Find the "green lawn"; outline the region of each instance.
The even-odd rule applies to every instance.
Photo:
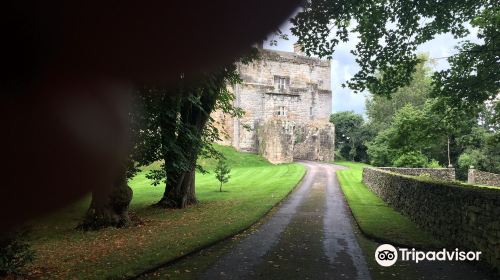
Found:
[[[362,182],[362,168],[368,166],[362,163],[344,162],[336,162],[334,163],[348,167],[350,169],[337,171],[337,175],[343,191],[350,207],[352,211],[353,215],[361,230],[365,235],[376,240],[394,244],[404,245],[409,247],[426,248],[436,248],[444,246],[429,234],[421,229],[407,217],[402,215],[391,208],[381,199],[369,190]]]
[[[33,223],[31,240],[37,255],[37,259],[28,272],[35,276],[50,279],[62,278],[67,279],[100,279],[134,275],[146,269],[171,260],[239,232],[257,221],[292,190],[304,175],[306,168],[297,164],[289,164],[273,165],[257,155],[236,152],[233,148],[217,146],[225,155],[232,169],[230,182],[223,186],[224,193],[218,192],[218,184],[213,173],[196,175],[197,195],[200,201],[199,205],[180,210],[165,210],[148,207],[161,198],[163,187],[152,187],[144,172],[139,174],[129,182],[135,193],[131,205],[132,212],[144,221],[144,225],[123,229],[106,229],[96,232],[80,232],[73,230],[85,212],[89,202],[88,198],[56,214]],[[210,160],[199,161],[210,170],[215,163]]]

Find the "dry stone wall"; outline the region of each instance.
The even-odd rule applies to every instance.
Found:
[[[455,174],[455,168],[409,168],[387,167],[378,167],[380,169],[401,174],[413,176],[426,175],[433,179],[447,181],[453,181],[456,179]]]
[[[487,262],[497,269],[500,269],[500,189],[479,187],[448,182],[426,180],[421,178],[398,174],[385,170],[374,168],[363,168],[363,183],[383,200],[396,210],[410,217],[414,222],[451,246],[455,246],[465,249],[482,252],[481,259]]]
[[[496,186],[500,186],[500,174],[490,173],[491,172],[486,172],[471,168],[471,169],[468,170],[468,183],[471,184],[481,185]]]

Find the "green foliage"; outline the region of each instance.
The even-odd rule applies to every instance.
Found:
[[[439,161],[447,163],[447,142],[450,132],[446,125],[448,120],[443,118],[439,113],[441,109],[436,100],[428,97],[431,89],[430,70],[426,64],[427,56],[421,55],[422,62],[417,65],[412,81],[409,85],[399,89],[389,98],[383,96],[373,95],[367,99],[366,107],[369,120],[368,125],[376,136],[367,144],[370,161],[375,166],[392,166],[397,159],[399,164],[403,164],[406,154],[422,154],[428,158],[435,158],[440,160],[434,165],[439,165]],[[424,165],[423,161],[419,163]]]
[[[495,172],[500,171],[500,149],[499,132],[486,129],[481,124],[477,114],[460,114],[450,118],[446,117],[441,109],[440,99],[429,98],[421,108],[417,108],[412,105],[408,104],[397,111],[388,127],[377,134],[373,141],[367,144],[370,161],[374,166],[387,166],[391,165],[402,166],[425,167],[423,156],[431,160],[427,165],[432,167],[440,165],[448,166],[447,140],[450,139],[450,161],[452,165],[457,166],[457,178],[465,179],[468,165],[473,165],[484,171]]]
[[[469,41],[462,42],[458,49],[458,54],[451,56],[448,60],[451,68],[435,73],[433,77],[434,85],[432,95],[436,97],[442,97],[447,106],[454,109],[454,111],[474,110],[483,105],[486,100],[493,101],[498,94],[500,89],[500,36],[498,36],[500,28],[500,6],[497,1],[496,5],[491,5],[477,11],[475,16],[471,21],[471,25],[478,29],[478,37],[484,42],[478,43],[473,43]],[[495,118],[497,119],[500,112],[497,111]]]
[[[484,141],[480,147],[476,148],[470,148],[460,155],[458,159],[458,166],[465,171],[469,166],[473,166],[478,169],[484,171],[495,173],[500,173],[500,133],[498,132],[494,134],[487,134],[483,140]]]
[[[373,96],[367,102],[368,128],[376,137],[367,144],[370,163],[377,165],[389,165],[404,154],[418,152],[441,163],[456,165],[459,156],[465,152],[474,153],[474,157],[482,169],[498,170],[498,145],[490,140],[496,138],[500,127],[500,103],[498,96],[500,89],[500,35],[500,7],[495,0],[414,1],[410,0],[355,1],[345,0],[312,0],[304,2],[304,7],[292,20],[293,26],[292,31],[307,54],[331,58],[336,46],[355,37],[357,41],[353,51],[360,69],[346,85],[356,92],[369,91]],[[450,68],[431,74],[425,64],[426,57],[415,54],[418,46],[433,39],[436,35],[451,32],[455,38],[463,38],[468,32],[467,23],[476,28],[481,42],[464,41],[457,47],[458,53],[448,58]],[[358,151],[343,147],[341,151],[345,159],[359,155]],[[480,126],[488,132],[476,134]],[[475,137],[476,143],[469,140]]]
[[[397,153],[397,149],[390,147],[389,144],[393,134],[394,134],[394,129],[386,129],[378,134],[372,141],[367,144],[367,152],[369,156],[371,164],[375,166],[391,166]]]
[[[220,187],[219,191],[222,192],[222,186],[223,184],[228,182],[230,177],[229,172],[230,174],[231,170],[226,161],[221,159],[220,159],[217,164],[214,171],[216,179],[220,182]]]
[[[433,112],[433,104],[432,100],[427,100],[420,110],[409,103],[396,112],[388,128],[380,132],[373,141],[368,144],[368,153],[372,164],[376,166],[388,166],[392,165],[402,167],[425,167],[430,164],[429,160],[435,157],[441,157],[444,163],[447,150],[447,135],[442,123],[439,121],[439,117]],[[439,165],[438,160],[432,165]]]
[[[219,158],[221,156],[211,145],[214,141],[219,140],[219,133],[210,114],[213,110],[220,109],[236,117],[242,116],[241,109],[232,107],[233,94],[227,88],[227,84],[233,84],[240,81],[235,65],[231,65],[193,80],[188,80],[185,76],[173,88],[150,87],[144,87],[138,91],[135,104],[139,107],[135,110],[134,120],[136,141],[136,152],[133,158],[141,165],[148,165],[159,160],[163,160],[162,170],[151,170],[149,176],[156,184],[165,179],[166,173],[170,172],[191,171],[195,166],[196,158],[200,155]],[[176,92],[175,97],[172,97],[171,91]],[[202,167],[198,166],[199,171],[203,171]]]
[[[3,276],[7,274],[20,274],[22,268],[23,268],[34,260],[35,254],[33,250],[31,249],[31,245],[25,240],[25,236],[24,232],[17,231],[10,233],[2,233],[2,236],[0,238],[0,276]]]
[[[419,152],[413,151],[402,154],[403,155],[399,156],[395,161],[394,159],[393,165],[397,167],[408,167],[412,168],[427,167],[429,162],[428,158],[426,156]]]
[[[143,86],[138,88],[133,103],[135,107],[131,115],[132,133],[135,143],[132,155],[132,159],[140,166],[147,166],[157,162],[161,163],[158,169],[149,169],[147,177],[156,185],[169,179],[172,186],[179,185],[175,177],[182,172],[191,172],[195,169],[201,172],[206,172],[201,165],[196,164],[198,157],[221,159],[224,156],[211,145],[219,139],[221,134],[217,127],[217,123],[210,115],[213,111],[218,110],[232,117],[239,118],[243,113],[242,108],[233,107],[234,95],[230,90],[230,86],[241,82],[235,62],[217,68],[210,72],[201,73],[195,77],[188,77],[181,73],[178,80],[169,86]],[[252,52],[238,61],[242,63],[247,63],[255,58],[256,53]]]
[[[344,158],[338,149],[336,149],[335,152],[335,161],[345,161],[349,159]]]
[[[436,124],[433,121],[431,116],[426,109],[422,110],[415,108],[412,104],[408,104],[400,109],[395,115],[391,127],[394,133],[392,139],[390,139],[390,145],[404,152],[408,152],[412,151],[421,150],[429,146],[429,144],[435,140],[430,137]]]
[[[442,167],[437,160],[433,159],[427,164],[427,166],[425,167],[432,168],[440,168]]]
[[[348,135],[350,134],[364,123],[363,117],[361,115],[357,114],[352,111],[344,111],[342,112],[333,113],[330,117],[330,122],[335,124],[335,129],[339,132],[336,138],[341,141],[346,138],[342,134]]]
[[[451,62],[453,72],[460,73],[461,67],[470,70],[477,69],[482,73],[476,73],[481,82],[494,83],[498,91],[498,56],[498,45],[492,41],[498,42],[498,2],[494,0],[411,1],[406,0],[356,1],[346,0],[313,0],[305,2],[302,10],[291,20],[294,26],[292,32],[299,40],[307,54],[331,58],[336,46],[341,42],[349,41],[349,34],[356,33],[357,44],[352,51],[361,70],[346,84],[355,91],[367,90],[376,95],[389,95],[401,87],[408,84],[419,60],[415,52],[418,46],[435,38],[436,35],[450,32],[456,37],[463,37],[469,33],[465,24],[469,22],[480,29],[480,36],[486,41],[480,47],[468,46],[462,48],[460,54],[470,53],[469,58],[474,58],[480,54],[485,55],[477,59],[478,63],[471,64]],[[450,85],[457,81],[452,88],[459,89],[463,83],[467,83],[470,79],[453,79],[453,75],[442,75],[443,80],[450,81]],[[466,96],[473,96],[472,92],[465,90]],[[480,94],[478,100],[487,95]],[[484,67],[473,67],[480,66],[484,61]],[[448,83],[442,82],[445,87]]]
[[[390,96],[370,95],[366,98],[366,112],[370,124],[374,129],[375,134],[389,127],[396,112],[405,106],[410,104],[416,108],[423,108],[424,104],[428,100],[431,89],[431,71],[427,64],[428,58],[425,54],[418,57],[423,61],[416,65],[415,73],[412,76],[412,80],[410,84],[399,89]]]
[[[488,113],[486,117],[486,123],[494,127],[489,127],[496,131],[500,131],[500,99],[489,102],[487,105]]]
[[[473,155],[471,155],[471,152],[467,153],[466,151],[465,153],[461,154],[458,160],[458,166],[462,168],[467,169],[472,166],[476,167],[478,162],[477,160],[477,156]],[[472,150],[475,152],[477,152],[477,150]]]
[[[371,130],[365,124],[362,116],[351,111],[341,112],[333,113],[330,117],[330,122],[335,125],[335,141],[337,149],[337,153],[344,159],[349,159],[353,161],[367,162],[367,156],[365,142],[372,137]]]
[[[436,140],[433,133],[436,127],[431,118],[427,112],[416,108],[412,104],[407,104],[396,113],[390,127],[378,134],[375,138],[368,146],[368,153],[370,156],[372,164],[377,166],[397,164],[397,166],[422,167],[426,165],[428,161],[427,157],[422,154],[422,151],[429,148]],[[426,159],[421,161],[423,155]]]

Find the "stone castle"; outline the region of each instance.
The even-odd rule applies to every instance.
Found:
[[[327,161],[333,160],[334,154],[334,125],[328,122],[332,109],[332,94],[330,86],[330,61],[307,57],[301,51],[300,46],[294,45],[294,52],[287,52],[270,50],[259,48],[260,59],[248,65],[240,64],[238,68],[243,82],[232,87],[235,97],[234,105],[243,109],[246,114],[240,119],[228,117],[221,112],[216,112],[212,115],[225,135],[222,144],[231,145],[238,150],[259,153],[274,163],[290,162],[296,159]]]

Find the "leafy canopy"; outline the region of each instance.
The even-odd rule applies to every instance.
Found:
[[[439,72],[436,72],[433,77],[434,84],[432,96],[437,97],[442,97],[447,106],[456,108],[456,111],[461,110],[471,110],[483,105],[486,100],[492,101],[500,94],[500,5],[498,1],[495,7],[479,9],[477,16],[470,21],[472,26],[478,28],[478,38],[482,40],[482,43],[474,43],[469,41],[465,41],[457,48],[459,52],[449,58],[450,68]]]
[[[431,70],[428,66],[428,59],[426,55],[421,55],[418,57],[422,59],[422,61],[416,65],[415,71],[412,75],[412,80],[409,85],[400,88],[389,97],[371,94],[367,96],[365,104],[366,104],[366,113],[370,122],[370,126],[377,132],[387,128],[390,124],[396,112],[408,104],[410,104],[417,108],[422,108],[425,102],[429,97],[431,89]]]
[[[132,128],[135,144],[132,157],[139,166],[145,166],[160,161],[162,168],[150,170],[147,176],[156,185],[165,180],[167,173],[192,171],[196,167],[199,171],[206,172],[203,168],[195,163],[198,156],[219,158],[223,155],[215,149],[212,144],[219,139],[220,135],[216,121],[209,114],[218,109],[234,117],[239,117],[244,113],[241,109],[233,106],[234,95],[227,86],[241,82],[235,63],[218,68],[218,70],[189,79],[181,75],[178,82],[172,86],[166,87],[143,86],[139,88],[135,98],[135,107],[131,117]],[[170,94],[171,90],[177,94]]]
[[[479,37],[485,42],[481,44],[464,43],[459,49],[460,53],[450,59],[451,69],[435,75],[435,95],[449,96],[451,104],[456,105],[461,102],[481,102],[497,94],[499,90],[500,52],[499,43],[499,5],[497,0],[448,0],[426,1],[402,0],[310,0],[305,2],[302,10],[291,20],[294,26],[292,31],[308,55],[331,58],[335,48],[339,43],[350,41],[349,34],[356,34],[359,40],[352,51],[361,70],[346,84],[356,92],[367,90],[376,95],[389,95],[409,83],[420,59],[416,56],[416,50],[419,45],[431,40],[437,35],[450,32],[456,39],[468,35],[467,22],[479,29]]]

